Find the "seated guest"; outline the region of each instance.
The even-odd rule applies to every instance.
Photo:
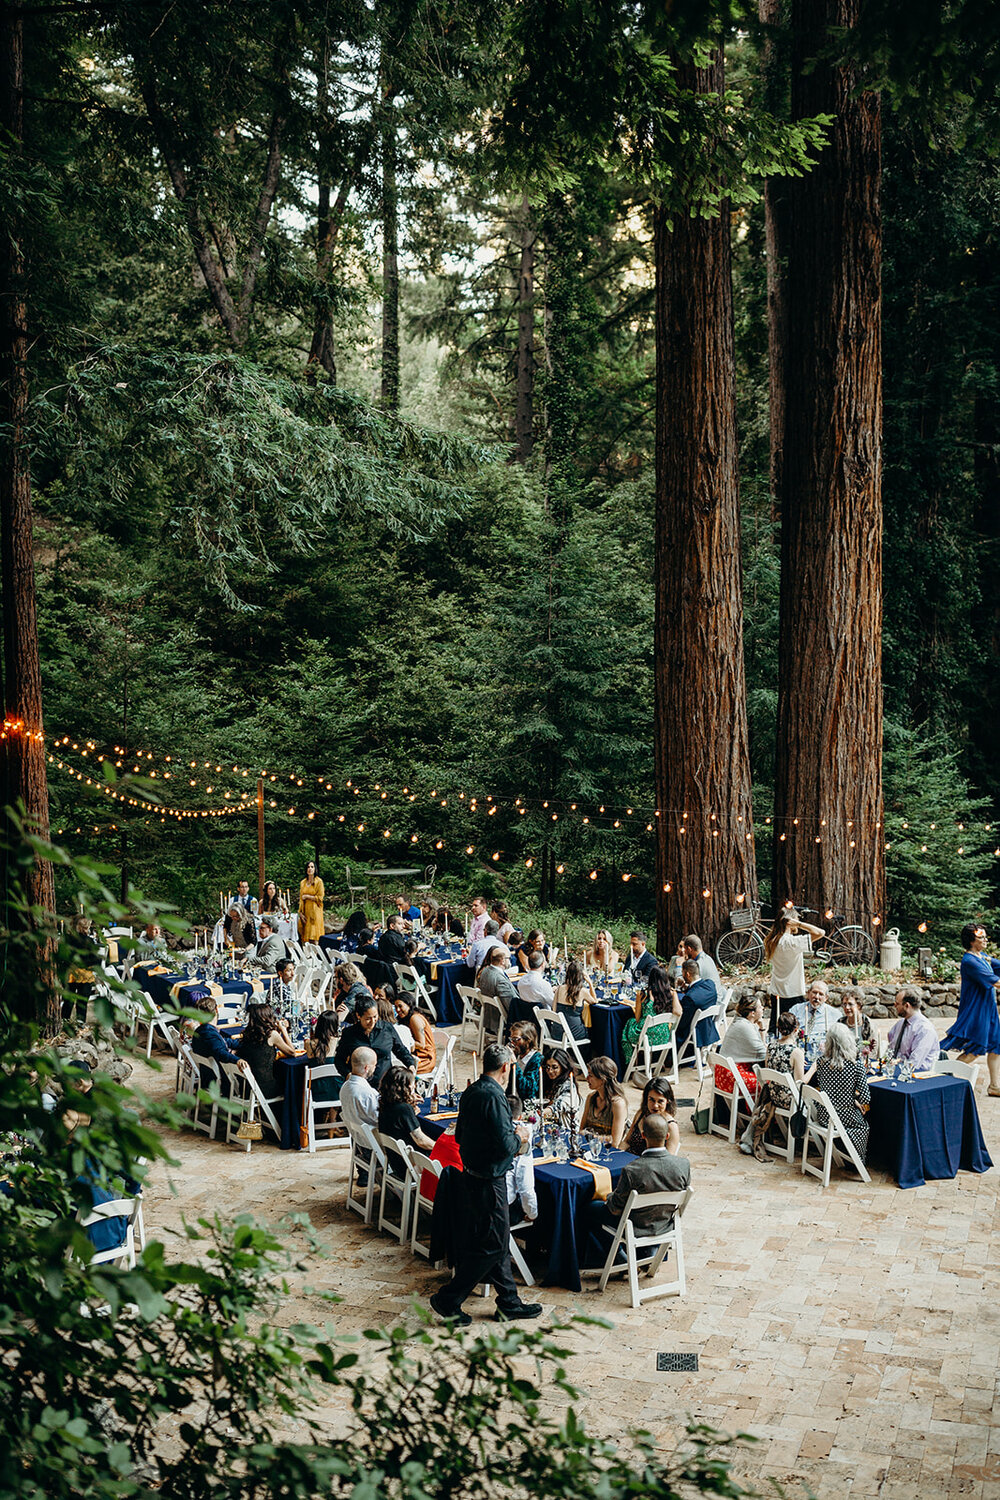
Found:
[[[312,1067],[333,1064],[335,1060],[335,1050],[340,1028],[340,1022],[336,1010],[326,1010],[317,1017],[311,1035],[305,1043],[305,1050]],[[327,1077],[314,1080],[311,1085],[313,1099],[318,1102],[335,1102],[339,1099],[343,1085],[341,1078]]]
[[[363,1046],[370,1048],[376,1055],[377,1059],[372,1081],[377,1086],[391,1065],[393,1055],[407,1068],[416,1067],[416,1059],[404,1045],[393,1023],[379,1019],[377,1003],[373,995],[357,998],[354,1019],[345,1026],[335,1055],[335,1063],[345,1078],[350,1070],[350,1061],[356,1047]]]
[[[915,1072],[930,1072],[940,1056],[940,1043],[934,1026],[922,1011],[922,998],[918,989],[908,986],[899,990],[895,996],[894,1009],[899,1019],[889,1031],[888,1051],[893,1058],[910,1062]]]
[[[266,969],[276,969],[278,962],[288,957],[285,943],[277,934],[277,918],[265,914],[260,920],[260,935],[253,955]]]
[[[821,1050],[829,1027],[840,1022],[840,1012],[828,1003],[828,987],[822,980],[813,980],[808,987],[805,1001],[791,1006],[790,1010],[798,1020],[807,1067],[811,1066]]]
[[[758,996],[745,996],[738,1002],[736,1018],[730,1026],[716,1049],[719,1054],[732,1062],[738,1069],[751,1096],[755,1096],[757,1084],[753,1065],[764,1061],[766,1050],[766,1025],[762,1002]],[[728,1069],[719,1067],[716,1071],[716,1084],[722,1093],[731,1093],[734,1087]]]
[[[614,940],[609,931],[601,929],[596,933],[593,946],[593,964],[598,971],[606,975],[614,974],[620,962],[620,956],[614,945]]]
[[[487,955],[494,948],[499,947],[503,949],[506,959],[506,966],[510,966],[510,954],[505,944],[498,937],[498,924],[492,920],[486,920],[484,931],[484,935],[471,945],[465,964],[475,973],[482,967]]]
[[[682,1016],[682,1009],[676,991],[670,983],[665,969],[657,964],[647,972],[648,990],[643,998],[640,1017],[630,1017],[623,1028],[621,1042],[626,1069],[640,1037],[645,1020],[650,1016],[663,1016],[663,1022],[650,1028],[646,1035],[651,1045],[658,1046],[669,1041],[672,1028]]]
[[[365,982],[360,969],[353,962],[345,961],[335,966],[334,975],[337,1009],[342,1019],[346,1011],[355,1009],[357,1002],[360,998],[370,996],[371,991]]]
[[[198,1026],[194,1032],[191,1043],[192,1052],[197,1056],[211,1058],[220,1063],[236,1064],[241,1058],[219,1031],[216,1024],[218,1012],[217,1003],[213,995],[207,994],[194,1002],[193,1008],[205,1014],[207,1019]],[[202,1088],[209,1088],[214,1076],[210,1070],[199,1068]],[[228,1079],[222,1074],[221,1091],[228,1096]]]
[[[380,1021],[388,1022],[395,1026],[396,1022],[396,1012],[395,1008],[396,992],[393,986],[374,985],[371,991],[376,1001],[378,1017]]]
[[[591,1236],[587,1258],[595,1264],[604,1264],[611,1242],[605,1229],[615,1230],[633,1190],[646,1194],[661,1193],[681,1193],[691,1185],[690,1161],[673,1153],[667,1148],[667,1122],[662,1116],[653,1114],[646,1117],[643,1123],[644,1150],[641,1156],[626,1164],[612,1193],[605,1204],[593,1199],[587,1207]],[[633,1212],[632,1223],[640,1236],[668,1233],[673,1223],[673,1216],[658,1206],[648,1209],[639,1208]]]
[[[446,937],[451,936],[461,938],[465,937],[465,928],[458,916],[450,913],[447,906],[440,906],[437,912],[432,925],[432,929],[435,933]]]
[[[561,1111],[569,1110],[578,1111],[580,1102],[576,1078],[572,1061],[568,1053],[561,1049],[555,1049],[543,1059],[543,1097],[546,1110]]]
[[[537,1218],[538,1207],[533,1158],[530,1149],[516,1153],[506,1175],[507,1197],[510,1221],[515,1222],[515,1217],[532,1222]],[[522,1119],[523,1105],[519,1098],[509,1099],[512,1122],[517,1123]]]
[[[258,901],[250,895],[249,883],[244,879],[238,882],[238,893],[233,904],[238,904],[246,914],[255,914],[258,909]]]
[[[636,928],[630,933],[629,948],[623,959],[623,971],[627,980],[634,982],[643,978],[656,963],[654,955],[649,952],[646,946],[646,933]]]
[[[717,967],[713,958],[704,950],[702,941],[697,934],[692,933],[682,939],[685,959],[692,959],[697,963],[699,976],[703,980],[709,980],[715,987],[717,1000],[722,1000],[724,993],[724,987]]]
[[[366,958],[379,961],[379,950],[374,941],[374,932],[370,926],[365,926],[357,935],[357,945],[355,951]]]
[[[282,1086],[276,1079],[274,1070],[276,1058],[295,1056],[295,1049],[284,1023],[276,1017],[270,1005],[265,1003],[251,1003],[246,1006],[247,1021],[237,1049],[237,1056],[246,1062],[264,1098],[270,1100],[282,1094]]]
[[[864,994],[862,990],[856,988],[845,990],[841,999],[842,1021],[853,1033],[859,1054],[866,1062],[872,1057],[877,1057],[879,1052],[879,1038],[870,1018],[863,1013]]]
[[[750,1121],[740,1140],[740,1152],[754,1155],[757,1160],[769,1161],[764,1141],[765,1134],[776,1109],[790,1109],[794,1101],[790,1089],[785,1085],[766,1083],[759,1092]],[[797,1039],[798,1023],[792,1012],[786,1011],[779,1015],[777,1025],[777,1037],[768,1042],[763,1066],[773,1071],[791,1074],[795,1082],[801,1084],[805,1076],[805,1054]]]
[[[484,963],[476,978],[476,986],[484,996],[494,998],[500,1003],[505,1019],[511,1001],[517,997],[517,991],[506,973],[507,959],[506,950],[500,945],[490,950]]]
[[[702,1021],[696,1021],[699,1011],[709,1009],[719,1001],[714,986],[709,980],[701,979],[696,959],[683,959],[681,966],[681,977],[682,993],[680,999],[681,1012],[677,1030],[678,1050],[684,1045],[690,1035],[692,1024],[696,1023],[695,1043],[699,1048],[712,1045],[719,1041],[719,1033],[714,1016]]]
[[[549,956],[549,948],[543,932],[539,929],[533,929],[528,932],[527,937],[521,945],[516,950],[516,958],[518,966],[523,972],[527,972],[531,955],[536,952],[541,952],[547,963]]]
[[[676,1119],[676,1103],[673,1087],[668,1079],[661,1076],[648,1081],[643,1090],[641,1104],[625,1140],[624,1150],[640,1156],[644,1148],[643,1123],[649,1115],[661,1115],[667,1122],[666,1147],[673,1153],[678,1153],[680,1145],[679,1128]]]
[[[391,967],[396,963],[407,964],[403,919],[397,912],[387,918],[387,924],[378,941],[378,959]]]
[[[509,947],[508,939],[515,928],[509,917],[509,910],[507,903],[498,900],[494,902],[490,909],[491,918],[498,924],[498,936],[501,942]]]
[[[853,1035],[843,1023],[835,1022],[828,1030],[824,1039],[823,1050],[807,1080],[815,1088],[827,1094],[861,1160],[865,1162],[868,1140],[868,1125],[861,1107],[870,1104],[870,1092],[866,1067],[858,1057]],[[822,1128],[827,1122],[827,1111],[820,1106],[816,1106],[816,1121]]]
[[[610,1057],[595,1057],[588,1062],[587,1083],[591,1090],[586,1099],[580,1124],[580,1131],[592,1131],[609,1139],[612,1147],[619,1148],[626,1130],[628,1112],[626,1097],[617,1077],[617,1066]]]
[[[420,902],[420,926],[425,929],[434,930],[434,926],[438,912],[438,904],[432,896],[424,895]]]
[[[519,1021],[510,1026],[508,1040],[515,1057],[515,1085],[518,1097],[523,1101],[536,1100],[541,1097],[541,1055],[538,1050],[538,1031],[531,1022]]]
[[[366,1046],[357,1046],[352,1053],[350,1075],[343,1083],[340,1090],[341,1118],[347,1129],[356,1130],[359,1125],[378,1126],[379,1094],[370,1081],[377,1064],[376,1054]]]
[[[397,991],[394,1003],[394,1022],[407,1027],[413,1038],[412,1049],[417,1061],[417,1074],[422,1075],[433,1073],[437,1062],[434,1028],[429,1018],[414,1006],[411,998],[406,992]]]
[[[521,999],[531,1004],[541,1005],[546,1008],[551,1008],[554,1001],[554,989],[545,976],[545,955],[539,951],[530,955],[528,969],[516,987]]]
[[[288,916],[288,908],[284,898],[279,894],[276,884],[272,879],[265,882],[259,909],[261,913],[267,914]],[[277,931],[276,926],[272,930]]]
[[[369,927],[367,915],[364,909],[359,908],[350,914],[341,933],[341,943],[342,951],[356,951],[360,933]]]
[[[277,977],[275,983],[272,987],[271,996],[272,1000],[277,1002],[282,1009],[288,1008],[295,1001],[295,991],[294,982],[296,970],[295,963],[290,957],[278,960],[275,971]]]
[[[225,919],[223,933],[225,943],[230,944],[237,949],[244,950],[256,941],[256,930],[253,917],[235,902],[230,908]]]
[[[391,1066],[382,1077],[379,1087],[378,1131],[395,1140],[410,1143],[425,1152],[431,1151],[435,1141],[421,1129],[415,1106],[420,1102],[414,1087],[411,1073],[407,1067]],[[402,1159],[398,1153],[388,1150],[387,1157],[393,1172],[398,1176],[405,1176],[405,1167]]]
[[[554,992],[554,1010],[565,1017],[572,1037],[578,1042],[590,1042],[583,1018],[583,1003],[596,1004],[596,994],[581,962],[572,958],[567,965],[565,981]]]
[[[402,895],[395,895],[394,902],[397,912],[402,918],[406,929],[410,928],[414,922],[420,923],[421,915],[421,908]]]
[[[161,955],[166,953],[166,944],[159,924],[153,921],[146,923],[136,943],[137,952],[142,956],[149,957],[155,955]]]

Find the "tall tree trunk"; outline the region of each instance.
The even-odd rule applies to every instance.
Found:
[[[857,20],[860,0],[793,0],[792,117],[833,114],[831,138],[811,172],[790,182],[786,344],[786,408],[781,509],[781,615],[773,893],[775,902],[789,898],[863,922],[884,916],[885,886],[882,774],[881,630],[882,626],[880,103],[877,94],[860,92],[854,71],[813,62],[834,27],[849,29]]]
[[[50,835],[33,555],[30,462],[26,430],[29,395],[27,273],[22,224],[16,217],[4,226],[0,247],[0,427],[6,435],[0,451],[0,577],[2,581],[2,609],[5,724],[3,734],[4,806],[22,805],[31,828],[46,839]],[[16,7],[0,5],[0,129],[19,155],[24,149],[24,99],[23,19]],[[55,907],[53,872],[50,862],[36,860],[24,877],[29,904],[53,914]],[[50,993],[47,1018],[50,1027],[59,1024],[59,1002],[52,988],[48,950],[39,953],[41,972]],[[10,988],[22,1000],[30,991],[23,983]],[[41,1019],[33,1012],[23,1019]]]
[[[383,271],[381,376],[381,403],[390,410],[398,412],[400,372],[399,353],[398,198],[397,171],[397,140],[390,99],[385,105],[385,115],[382,127],[382,203]]]
[[[520,243],[520,259],[518,281],[518,339],[514,428],[516,461],[524,462],[530,458],[534,444],[534,287],[534,269],[536,236],[526,195],[522,200],[518,228]]]
[[[322,51],[317,60],[317,111],[318,121],[317,178],[318,201],[317,218],[317,280],[321,283],[325,281],[339,224],[339,214],[335,225],[331,212],[331,187],[329,163],[329,38],[325,37]],[[318,366],[326,372],[332,383],[336,384],[336,366],[333,322],[328,305],[324,302],[317,306],[307,367],[307,377],[312,379]]]
[[[770,483],[772,514],[779,509],[782,490],[782,463],[785,415],[785,391],[784,364],[786,316],[788,177],[778,176],[766,179],[764,197],[768,321],[769,377]],[[776,118],[786,118],[788,106],[788,80],[787,57],[781,43],[781,24],[788,0],[759,0],[759,19],[768,30],[763,46],[762,65],[764,105]]]
[[[743,655],[732,287],[728,210],[713,220],[678,215],[671,230],[662,207],[655,215],[657,395],[656,428],[656,601],[654,649],[657,888],[657,947],[662,954],[673,950],[681,933],[696,931],[711,945],[740,894],[750,900],[756,893],[751,817],[751,794]],[[707,70],[684,69],[686,86],[705,93],[723,88],[723,64],[720,52]]]

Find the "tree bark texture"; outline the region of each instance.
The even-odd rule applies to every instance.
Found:
[[[382,198],[383,276],[381,356],[381,401],[383,406],[392,411],[398,411],[400,379],[399,323],[398,220],[397,141],[391,108],[388,104],[382,131]]]
[[[786,299],[788,178],[778,176],[766,179],[764,197],[768,324],[769,370],[770,486],[772,513],[776,513],[780,505],[785,414],[784,358],[786,335]],[[768,30],[763,46],[761,66],[765,107],[778,119],[787,116],[787,59],[780,44],[780,28],[787,0],[759,0],[758,11],[760,21]]]
[[[662,207],[655,218],[657,392],[656,433],[656,600],[654,652],[657,885],[657,948],[662,953],[673,951],[681,934],[695,931],[711,946],[741,894],[748,901],[756,894],[743,651],[732,287],[728,211],[716,218],[676,217],[672,230]],[[708,70],[689,69],[689,85],[705,93],[723,86],[721,54]]]
[[[26,431],[29,396],[27,271],[22,224],[15,219],[6,224],[0,240],[0,427],[5,435],[0,452],[0,571],[2,575],[2,605],[5,725],[3,730],[4,806],[22,804],[30,826],[45,839],[50,835],[34,572],[30,462]],[[0,5],[0,128],[16,150],[23,145],[24,54],[22,16],[13,6]],[[53,871],[49,861],[36,861],[26,875],[26,897],[32,906],[55,912]],[[47,964],[47,953],[39,954],[43,969]],[[25,986],[17,986],[16,993],[27,993]],[[58,1000],[51,1002],[58,1016]]]
[[[843,913],[852,921],[867,922],[884,916],[885,888],[882,774],[881,630],[882,626],[880,102],[876,94],[856,92],[857,77],[819,62],[808,73],[803,66],[820,52],[831,26],[849,28],[856,19],[859,0],[793,0],[792,117],[828,112],[835,116],[830,139],[812,172],[790,182],[786,343],[786,404],[781,507],[781,609],[773,896]]]
[[[535,370],[534,347],[534,270],[536,234],[527,197],[522,200],[519,223],[520,255],[517,298],[518,308],[518,339],[516,377],[514,432],[515,438],[515,457],[518,462],[526,462],[531,456],[534,444],[534,374]]]

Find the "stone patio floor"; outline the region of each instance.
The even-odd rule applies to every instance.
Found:
[[[1000,1343],[996,1265],[1000,1246],[996,1170],[904,1191],[880,1173],[866,1186],[835,1172],[829,1190],[784,1164],[759,1164],[716,1136],[697,1137],[681,1108],[682,1149],[691,1159],[694,1194],[683,1224],[688,1294],[631,1309],[624,1279],[611,1282],[605,1296],[542,1287],[531,1295],[564,1316],[576,1309],[608,1318],[614,1328],[577,1328],[559,1337],[580,1353],[568,1372],[585,1393],[578,1410],[592,1429],[611,1434],[627,1423],[645,1427],[670,1446],[689,1416],[729,1432],[748,1431],[759,1441],[739,1451],[736,1474],[765,1492],[776,1479],[790,1496],[880,1496],[883,1500],[937,1494],[1000,1499],[1000,1416],[995,1415]],[[260,1142],[249,1154],[186,1131],[170,1143],[178,1165],[157,1168],[146,1190],[146,1230],[152,1235],[179,1228],[182,1216],[250,1213],[273,1225],[289,1213],[307,1214],[332,1259],[316,1263],[315,1282],[345,1298],[334,1317],[345,1333],[406,1318],[414,1295],[426,1298],[443,1277],[344,1208],[347,1152],[291,1153]],[[986,1097],[985,1067],[976,1091],[987,1146],[1000,1163],[1000,1100]],[[657,1373],[659,1351],[697,1352],[697,1374]],[[287,1308],[287,1320],[324,1320],[329,1314],[300,1288]],[[173,1065],[156,1074],[139,1065],[134,1082],[155,1095],[173,1088]],[[494,1304],[472,1299],[467,1307],[476,1319],[491,1317]],[[469,1053],[456,1050],[460,1083],[467,1075]],[[695,1091],[683,1082],[680,1098]]]

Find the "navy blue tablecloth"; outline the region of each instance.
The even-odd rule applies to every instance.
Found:
[[[464,961],[434,960],[417,956],[414,965],[429,986],[433,984],[438,986],[438,993],[432,996],[439,1023],[443,1026],[455,1025],[461,1022],[463,1013],[462,998],[457,993],[457,985],[472,985],[474,976]],[[432,965],[436,967],[436,979],[432,971]]]
[[[281,1127],[280,1146],[282,1150],[301,1150],[301,1138],[302,1110],[304,1098],[305,1072],[309,1064],[309,1058],[303,1054],[289,1058],[275,1058],[275,1078],[281,1083],[283,1095],[280,1107],[275,1113]],[[231,1043],[242,1035],[241,1025],[220,1025],[219,1030]]]
[[[624,1058],[621,1039],[625,1025],[630,1018],[634,1017],[634,1006],[616,1003],[604,1004],[590,1005],[591,1024],[588,1032],[591,1042],[591,1056],[608,1056],[616,1063],[619,1079],[624,1075]],[[518,1021],[534,1021],[534,1011],[537,1005],[518,996],[508,1004],[508,1025]]]
[[[993,1166],[982,1135],[973,1091],[967,1079],[944,1076],[913,1080],[893,1088],[889,1080],[871,1079],[869,1159],[893,1174],[900,1188],[924,1186],[926,1179],[954,1178],[959,1170],[985,1172]]]
[[[188,1009],[208,992],[208,984],[202,980],[188,978],[186,974],[172,972],[154,973],[136,966],[132,978],[154,1001],[160,1009],[170,1011],[178,1006]],[[221,985],[223,997],[248,998],[254,991],[249,980],[226,980]],[[180,983],[184,988],[176,1001],[171,993],[173,987]]]
[[[585,1254],[588,1234],[587,1207],[594,1195],[595,1182],[591,1173],[570,1163],[550,1163],[535,1167],[538,1216],[533,1226],[522,1235],[529,1255],[544,1262],[541,1278],[543,1284],[561,1286],[572,1291],[581,1291],[580,1264]],[[421,1125],[434,1140],[455,1124],[455,1117],[439,1120],[429,1119],[425,1108],[420,1109]],[[625,1151],[612,1151],[606,1163],[614,1185],[626,1164],[635,1158]]]

